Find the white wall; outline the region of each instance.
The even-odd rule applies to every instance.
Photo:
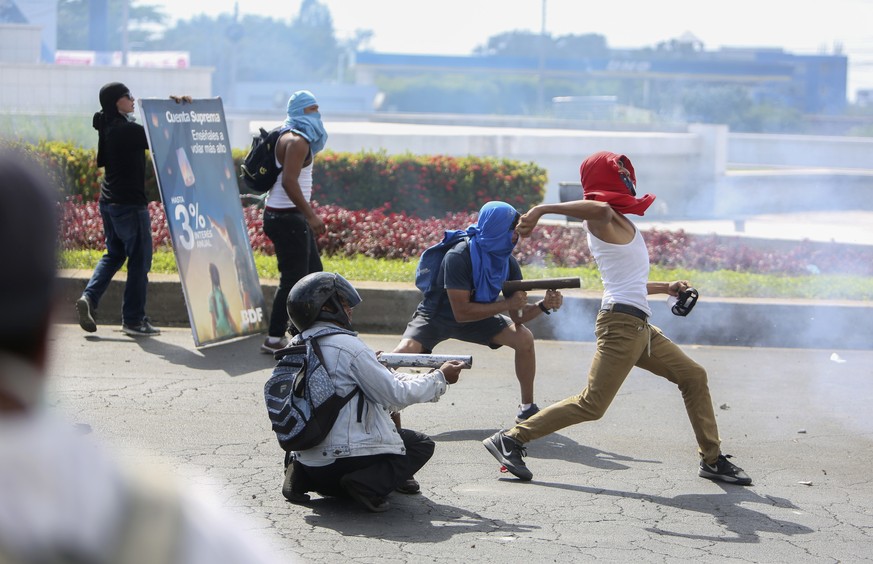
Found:
[[[728,133],[722,126],[695,126],[694,131],[679,133],[589,131],[578,130],[407,124],[355,121],[332,121],[325,117],[325,126],[329,135],[327,148],[336,152],[384,151],[389,154],[433,154],[503,158],[535,163],[547,171],[548,181],[545,202],[556,202],[559,198],[559,182],[578,181],[581,161],[591,153],[604,150],[626,154],[634,162],[640,191],[658,194],[658,201],[646,216],[661,217],[691,213],[709,213],[716,171],[723,170],[723,163],[715,163],[716,158],[723,158],[723,152],[716,153],[715,148],[724,146],[726,141],[714,141]],[[231,127],[231,140],[234,147],[244,148],[250,145],[251,136],[260,126],[268,129],[276,125],[271,121],[252,121],[247,127],[239,123]]]
[[[831,168],[873,170],[873,137],[852,137],[754,134],[734,133],[729,136],[729,162],[736,165],[754,165],[800,167],[824,167]]]
[[[0,111],[7,113],[66,113],[91,112],[99,110],[98,93],[101,86],[109,82],[118,81],[125,83],[136,98],[158,97],[163,98],[171,94],[180,95],[184,94],[200,98],[211,96],[212,68],[171,69],[98,66],[69,66],[61,65],[0,63]]]
[[[0,61],[12,63],[38,63],[40,58],[41,27],[29,25],[11,24],[0,24]]]

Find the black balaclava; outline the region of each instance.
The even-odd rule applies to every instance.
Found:
[[[123,83],[117,82],[112,82],[105,85],[100,89],[99,96],[100,107],[107,116],[118,113],[116,103],[122,97],[130,94],[130,90]]]
[[[104,146],[104,135],[103,131],[106,125],[110,123],[117,118],[122,117],[117,108],[116,103],[122,96],[129,95],[130,91],[123,83],[117,82],[112,82],[103,86],[99,92],[99,99],[101,111],[95,113],[92,119],[92,127],[99,133],[97,152],[97,167],[105,166],[103,144]]]

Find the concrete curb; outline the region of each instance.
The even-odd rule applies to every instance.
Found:
[[[682,319],[669,313],[663,296],[652,296],[651,303],[653,311],[652,322],[677,343],[698,345],[873,350],[873,302],[707,298],[703,294],[692,314]],[[355,328],[365,333],[401,334],[420,299],[420,294],[413,284],[353,282],[364,300],[355,310]],[[527,325],[538,339],[590,342],[594,340],[593,330],[595,317],[600,305],[600,293],[564,291],[565,303],[562,309],[550,316],[541,316]],[[156,325],[189,326],[189,320],[180,281],[177,276],[151,274],[147,312]],[[77,323],[73,302],[80,296],[90,276],[91,271],[67,270],[61,272],[59,322]],[[98,324],[120,324],[121,299],[125,278],[122,272],[111,283],[99,307]],[[261,280],[268,312],[277,284],[276,280]]]

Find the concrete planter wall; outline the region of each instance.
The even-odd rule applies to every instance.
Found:
[[[663,297],[652,297],[652,323],[662,329],[668,337],[678,343],[699,345],[873,350],[873,303],[817,302],[807,300],[711,299],[703,295],[692,313],[684,318],[671,315]],[[354,310],[354,325],[360,332],[401,335],[419,300],[421,294],[412,284],[355,283],[364,301]],[[593,341],[594,320],[600,307],[600,294],[567,291],[563,308],[551,316],[541,316],[527,325],[538,339],[577,341]],[[189,322],[180,283],[175,276],[157,275],[150,282],[147,311],[157,326],[188,326]],[[65,272],[61,280],[58,322],[76,323],[74,303],[86,285],[90,271]],[[124,277],[120,274],[112,282],[99,307],[97,325],[121,326],[120,314]],[[268,312],[275,292],[275,282],[264,280],[263,287]]]

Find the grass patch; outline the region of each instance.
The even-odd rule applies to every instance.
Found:
[[[649,279],[656,280],[688,279],[705,296],[743,298],[785,298],[873,301],[873,277],[827,275],[787,276],[767,275],[729,271],[704,272],[679,269],[669,269],[653,266]],[[354,257],[322,257],[325,271],[339,272],[349,280],[412,283],[417,262],[413,261],[378,259],[358,255]],[[568,268],[524,266],[522,270],[526,279],[579,276],[584,290],[602,291],[599,274],[595,267]],[[60,268],[92,270],[102,255],[102,251],[79,250],[61,252]],[[170,274],[178,272],[172,251],[155,252],[151,272]],[[275,257],[255,253],[255,262],[260,278],[278,279]]]

